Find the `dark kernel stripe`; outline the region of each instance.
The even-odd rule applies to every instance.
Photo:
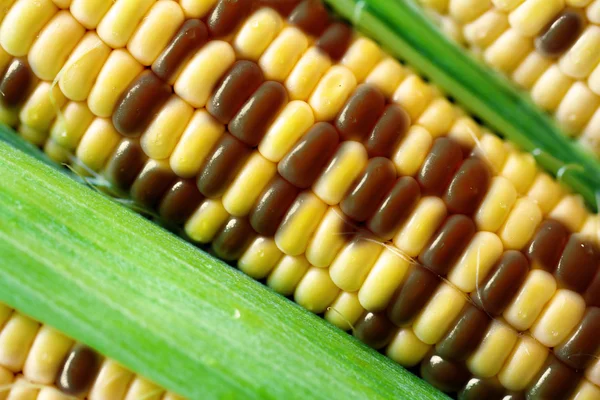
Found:
[[[251,153],[251,149],[235,137],[228,133],[225,133],[213,149],[204,164],[197,179],[198,188],[205,197],[212,198],[220,197],[235,177]]]
[[[369,230],[384,240],[390,240],[403,222],[411,213],[421,196],[420,186],[413,177],[401,177],[396,182],[394,186],[384,199],[380,207],[375,213],[367,222],[367,226]]]
[[[567,51],[575,42],[581,34],[585,26],[585,20],[581,13],[573,10],[568,10],[559,15],[545,30],[535,41],[536,48],[544,55],[548,57],[558,57]]]
[[[491,321],[490,317],[479,308],[471,304],[467,303],[463,308],[460,314],[452,325],[452,327],[442,340],[436,346],[436,353],[445,359],[457,361],[463,361],[467,359],[478,346],[483,338]]]
[[[478,400],[482,399],[491,400],[502,400],[506,399],[505,394],[505,390],[497,379],[485,379],[471,378],[458,394],[458,400]]]
[[[572,369],[553,356],[549,355],[544,365],[531,385],[526,392],[527,398],[538,399],[547,399],[554,398],[559,399],[568,398],[573,392],[581,379],[580,375]]]
[[[417,180],[421,186],[424,193],[430,195],[439,195],[444,192],[452,177],[462,161],[462,150],[459,144],[451,139],[442,137],[435,140],[435,141],[417,176]]]
[[[274,81],[267,81],[258,87],[229,123],[228,128],[232,135],[233,135],[250,147],[254,147],[258,145],[267,131],[267,130],[279,112],[287,102],[288,98],[287,92],[283,85]]]
[[[369,136],[379,118],[383,112],[385,105],[385,99],[383,95],[379,90],[368,84],[361,84],[353,93],[336,119],[335,125],[343,141],[353,140],[361,142]]]
[[[429,244],[419,257],[419,261],[429,269],[441,276],[445,276],[463,251],[467,246],[476,232],[476,228],[472,219],[460,214],[456,214],[451,216],[447,219]]]
[[[347,24],[339,22],[335,22],[328,27],[319,38],[316,43],[317,47],[326,53],[332,60],[336,61],[342,58],[342,57],[346,52],[351,42],[352,36],[353,35],[352,30]]]
[[[310,35],[317,36],[322,34],[330,23],[330,18],[328,13],[321,1],[317,0],[304,0],[297,5],[290,14],[288,18],[289,23],[299,28]]]
[[[330,124],[326,122],[320,122],[312,126],[307,132],[278,164],[278,170],[281,176],[297,187],[303,189],[309,188],[319,176],[335,153],[339,140],[339,136],[335,128]]]
[[[411,120],[409,114],[401,107],[395,104],[391,104],[386,107],[370,133],[363,143],[365,146],[370,157],[391,157],[398,144],[408,130],[411,124]]]
[[[598,270],[600,265],[600,249],[591,242],[583,238],[576,234],[570,236],[562,254],[555,273],[559,286],[581,293],[585,292]]]
[[[529,265],[527,260],[521,252],[511,250],[505,252],[484,281],[472,295],[473,301],[483,310],[493,316],[500,315],[516,294],[529,273]]]
[[[277,174],[270,182],[260,196],[257,202],[251,211],[250,216],[250,222],[253,228],[260,234],[267,236],[273,236],[277,231],[289,209],[298,195],[300,190]]]
[[[207,25],[211,36],[217,38],[226,36],[234,32],[239,24],[248,16],[252,7],[253,0],[219,0],[207,19]]]
[[[243,105],[258,88],[264,80],[262,70],[255,62],[241,60],[243,61],[237,61],[225,75],[215,89],[206,107],[208,112],[219,121],[224,124],[228,124],[235,115],[236,115]],[[236,131],[236,124],[232,124],[229,129]]]
[[[561,254],[567,243],[569,235],[569,232],[564,225],[557,221],[551,220],[545,220],[540,225],[537,231],[527,249],[526,254],[530,261],[533,268],[539,268],[547,271],[553,273],[557,267]]]
[[[397,328],[388,318],[385,314],[369,313],[365,313],[359,320],[356,325],[354,331],[354,335],[360,340],[374,349],[380,349],[386,346],[391,340],[394,333]]]
[[[396,172],[395,167],[389,159],[382,157],[371,158],[362,174],[341,203],[341,209],[349,217],[358,222],[364,222],[374,214],[387,192],[391,189],[395,182],[396,176]]]
[[[9,64],[3,74],[3,76],[0,82],[0,101],[3,106],[9,108],[17,107],[23,103],[27,97],[35,79],[33,72],[26,61],[19,58],[14,58]]]
[[[421,376],[434,386],[443,391],[451,393],[456,392],[468,381],[471,376],[465,365],[461,362],[453,362],[445,359],[434,353],[432,353],[421,362],[420,371]]]
[[[172,92],[172,87],[167,84],[151,71],[146,70],[129,86],[118,102],[115,108],[112,119],[114,125],[118,132],[129,137],[136,137],[141,135],[161,108],[166,103]]]
[[[186,180],[180,179],[173,184],[167,191],[162,199],[158,210],[160,215],[163,220],[179,225],[183,225],[198,207],[204,198],[198,189],[195,181],[191,180]]]
[[[169,167],[163,163],[152,160],[144,167],[132,185],[130,192],[132,198],[138,203],[149,208],[154,209],[172,185],[176,178],[175,174],[171,171]]]
[[[574,369],[578,370],[582,370],[597,359],[595,356],[600,349],[600,308],[596,307],[589,307],[586,312],[582,320],[572,334],[558,347],[554,349],[554,353],[559,360]]]
[[[147,158],[140,145],[138,140],[134,139],[123,139],[108,162],[104,174],[111,183],[121,190],[128,191],[143,168]]]
[[[186,63],[208,40],[208,30],[204,22],[194,19],[188,19],[184,23],[152,65],[152,71],[165,82],[171,82],[178,74]]]
[[[64,363],[58,376],[56,382],[57,388],[67,394],[78,396],[85,394],[90,388],[98,372],[100,365],[100,358],[98,354],[88,347],[81,345],[76,345],[66,358]]]
[[[484,173],[486,165],[474,158],[453,157],[452,145],[446,153],[440,151],[439,158],[448,157],[449,163],[448,171],[441,173],[437,185],[435,174],[428,176],[418,176],[418,183],[412,178],[404,177],[395,182],[395,174],[389,160],[382,161],[375,157],[388,157],[406,132],[411,120],[401,106],[385,105],[385,100],[379,91],[370,86],[359,86],[344,108],[352,116],[366,114],[358,119],[360,124],[345,124],[352,119],[342,121],[340,117],[334,121],[343,139],[361,141],[367,149],[371,161],[347,193],[341,205],[342,211],[358,221],[368,220],[368,226],[386,233],[391,236],[410,213],[420,195],[419,183],[427,195],[435,191],[438,196],[443,196],[451,216],[436,234],[442,236],[445,227],[449,233],[445,235],[452,238],[470,230],[465,219],[476,209],[487,188],[489,177]],[[248,117],[248,113],[241,113],[245,104],[255,95],[262,80],[253,79],[253,73],[248,75],[247,82],[253,88],[244,90],[243,79],[234,73],[239,62],[220,79],[207,106],[209,112],[224,123],[230,122],[231,137],[236,137],[247,146],[244,152],[238,152],[218,143],[210,154],[197,182],[178,180],[172,176],[160,176],[161,171],[143,168],[153,162],[131,163],[133,180],[124,187],[132,186],[131,194],[140,201],[158,207],[161,214],[171,215],[184,221],[192,214],[203,198],[201,190],[212,193],[213,198],[218,198],[236,175],[238,170],[237,161],[250,151],[262,138],[270,123],[265,123],[262,130],[258,122],[270,120],[281,110],[276,107],[263,107],[269,111],[263,116]],[[297,196],[299,186],[294,181],[303,175],[293,170],[300,160],[297,156],[290,168],[280,168],[280,174],[266,188],[248,218],[230,218],[218,229],[213,242],[213,251],[226,260],[234,260],[240,257],[258,230],[277,231],[290,205]],[[393,303],[400,309],[404,306],[408,320],[416,315],[430,299],[439,283],[439,277],[431,273],[429,264],[424,261],[425,267],[413,265],[410,275],[398,289]],[[365,313],[356,325],[362,328],[361,339],[378,349],[388,343],[397,329],[386,314],[375,314]],[[221,0],[208,16],[208,24],[214,35],[228,35],[234,31],[242,19],[236,21],[235,2]],[[464,234],[468,239],[456,244],[455,252],[443,250],[431,242],[428,247],[431,263],[441,270],[445,269],[444,264],[451,265],[469,241],[470,235]],[[317,29],[322,3],[313,1],[303,1],[289,6],[290,21],[302,26],[302,15],[313,13],[315,19],[308,29]],[[381,210],[387,209],[393,190],[401,180],[409,188],[413,182],[417,189],[413,202],[406,201],[407,206],[386,214]],[[379,191],[369,187],[374,179],[364,177],[378,165],[390,173],[391,179],[380,179]],[[470,351],[463,351],[459,344],[466,341],[452,338],[461,336],[454,331],[455,335],[446,334],[444,348],[450,355],[452,349],[461,355]],[[344,32],[335,32],[341,28],[338,23],[329,24],[330,20],[325,11],[326,20],[319,41],[331,31],[333,36],[344,37]],[[362,92],[364,99],[374,100],[370,112],[361,111],[361,104],[356,100]],[[570,278],[568,263],[561,274],[563,285],[575,285]],[[389,221],[393,228],[382,226],[386,215],[396,215],[401,217]],[[274,204],[282,209],[281,216],[269,214]],[[260,72],[254,63],[246,62],[249,71]],[[223,187],[218,186],[217,178],[223,172],[225,176]],[[339,142],[338,134],[331,125],[337,140],[326,148],[335,148]],[[453,326],[458,327],[465,314],[474,315],[463,311]],[[455,392],[462,386],[461,393],[466,393],[468,383],[456,386]],[[287,94],[284,88],[279,92],[285,94],[285,99],[281,101],[282,107],[287,101]],[[413,310],[409,306],[410,299],[416,299]],[[420,296],[424,288],[430,291],[427,296]],[[427,178],[432,178],[434,184],[426,186]],[[468,340],[475,348],[479,340]],[[231,129],[233,122],[238,122],[237,128]],[[415,276],[415,270],[420,271],[421,278]],[[278,191],[272,191],[273,187],[285,188]],[[323,169],[315,168],[317,176]],[[214,26],[223,28],[220,34]],[[402,291],[406,297],[400,302]],[[236,79],[240,82],[238,87],[234,84]],[[480,381],[474,388],[484,385]],[[274,192],[286,194],[274,196]],[[460,221],[454,225],[448,221]],[[434,278],[422,278],[428,274]],[[305,186],[310,187],[314,179]],[[170,68],[176,71],[180,66]],[[380,104],[376,99],[383,99]],[[247,111],[254,111],[252,106]],[[557,268],[555,276],[559,277]]]
[[[236,260],[240,258],[252,240],[255,234],[249,222],[244,218],[230,218],[217,235],[212,243],[212,249],[217,256],[222,259],[228,261]]]
[[[420,312],[441,282],[438,276],[420,265],[414,264],[406,280],[397,290],[387,309],[387,315],[393,323],[399,326],[406,324]]]

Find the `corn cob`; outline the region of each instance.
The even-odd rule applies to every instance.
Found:
[[[422,5],[432,11],[435,17],[450,35],[468,47],[490,65],[511,77],[516,84],[529,91],[534,102],[542,108],[553,114],[558,123],[568,135],[576,139],[585,147],[589,147],[598,155],[600,151],[598,138],[600,130],[600,62],[597,49],[600,45],[600,2],[596,1],[535,0],[517,1],[467,1],[459,0],[435,1],[421,0]]]
[[[0,303],[0,399],[25,399],[64,400],[76,398],[103,399],[154,399],[175,400],[179,397],[162,389],[141,377],[137,376],[110,359],[104,359],[90,348],[75,342],[49,326],[41,324]]]
[[[421,375],[442,389],[470,399],[483,393],[525,392],[542,397],[547,393],[594,398],[600,385],[593,356],[574,362],[576,353],[596,354],[596,341],[581,340],[597,329],[600,279],[596,233],[598,216],[589,214],[581,201],[536,167],[534,159],[487,132],[416,74],[384,54],[373,42],[354,33],[341,22],[332,22],[320,2],[306,1],[281,9],[262,8],[262,3],[218,1],[198,11],[185,2],[161,1],[131,11],[123,1],[104,7],[105,16],[93,17],[75,0],[68,11],[59,11],[51,2],[30,48],[6,49],[6,72],[2,80],[3,93],[20,93],[15,88],[32,87],[23,98],[5,97],[3,113],[23,136],[42,146],[58,162],[82,162],[88,173],[96,172],[144,206],[154,210],[166,221],[182,225],[189,240],[212,244],[211,250],[225,260],[236,261],[239,268],[317,313],[376,348],[385,348],[388,355],[407,367],[421,363]],[[31,2],[20,0],[7,14],[0,29],[0,44],[4,45],[3,27],[14,25]],[[64,43],[73,54],[42,54],[37,43]],[[171,42],[151,37],[162,28],[168,30]],[[78,33],[57,31],[56,26],[70,26]],[[27,44],[26,38],[12,39],[13,46]],[[164,19],[180,23],[163,27]]]

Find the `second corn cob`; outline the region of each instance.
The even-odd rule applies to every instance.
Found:
[[[260,7],[240,29],[227,41],[206,41],[208,36],[194,33],[197,43],[186,43],[177,33],[158,60],[169,60],[168,54],[187,47],[189,62],[174,82],[174,96],[156,61],[151,71],[137,67],[120,94],[103,93],[105,65],[97,74],[98,100],[99,109],[117,107],[115,113],[91,110],[97,106],[69,101],[57,90],[54,99],[42,94],[52,92],[50,83],[40,83],[22,110],[39,110],[46,100],[47,124],[23,120],[22,115],[39,117],[40,113],[20,111],[21,132],[43,140],[49,128],[55,133],[44,146],[51,154],[66,162],[69,150],[93,159],[85,162],[101,171],[106,161],[106,177],[146,206],[157,207],[166,219],[185,224],[187,235],[199,242],[213,241],[213,249],[222,259],[240,259],[237,266],[258,278],[269,275],[268,283],[294,295],[300,303],[318,313],[330,309],[325,316],[347,328],[360,319],[355,333],[375,347],[386,346],[395,327],[376,307],[368,311],[369,290],[363,289],[372,273],[373,290],[379,292],[377,275],[389,278],[392,269],[395,276],[387,292],[397,292],[395,321],[417,317],[416,328],[401,328],[391,346],[403,358],[418,340],[422,344],[419,359],[440,339],[461,310],[459,306],[445,312],[445,322],[428,321],[427,307],[437,311],[436,299],[455,298],[461,304],[460,290],[472,293],[485,277],[479,254],[486,254],[485,269],[490,271],[505,249],[521,250],[536,235],[528,253],[530,259],[546,252],[543,244],[547,229],[566,243],[571,231],[584,233],[572,237],[573,247],[593,248],[597,217],[588,215],[580,201],[536,169],[532,160],[486,133],[418,77],[384,55],[372,42],[357,36],[350,45],[349,29],[337,23],[326,29],[328,17],[318,2],[301,2],[287,19],[295,26],[322,26],[316,33],[286,26],[278,14]],[[564,248],[535,269],[527,278],[550,300],[556,290],[555,278],[571,290],[556,292],[556,304],[569,300],[571,305],[596,305],[594,286],[575,281],[568,268],[573,262]],[[443,272],[435,270],[436,237],[454,237],[457,230],[476,233],[473,239],[457,245],[456,254],[440,255]],[[495,322],[488,335],[505,343],[504,354],[488,371],[499,370],[516,341],[516,331]],[[485,341],[468,366],[471,371],[487,379]],[[424,362],[423,375],[448,391],[459,390],[455,381],[444,387],[441,377]],[[484,199],[491,176],[500,173],[491,186],[512,205],[508,207],[494,197]],[[541,319],[538,336],[555,327],[552,312],[560,316],[561,308],[549,311],[551,319]],[[537,309],[521,331],[530,327],[545,304],[514,304],[516,314],[521,306]],[[411,294],[410,279],[418,283],[430,280],[428,293]],[[597,250],[592,250],[588,276],[598,282]],[[246,40],[250,61],[234,62],[236,50]],[[246,26],[276,27],[273,34],[249,35]],[[328,34],[350,46],[346,52],[331,54],[340,45],[327,45]],[[402,296],[421,296],[420,305],[405,311]],[[113,50],[106,62],[117,53],[133,66],[143,63],[125,51]],[[563,222],[545,229],[537,227],[547,214]],[[207,19],[209,26],[229,2],[220,2]],[[56,100],[63,103],[63,112],[51,127]],[[68,129],[69,117],[78,120],[85,114],[88,122],[73,124],[78,129]],[[441,331],[426,340],[424,332],[433,328],[435,322]],[[380,242],[393,238],[395,246],[382,251]],[[448,273],[451,285],[439,283],[437,276]],[[253,40],[269,38],[259,53]],[[390,189],[387,199],[374,192],[383,186]],[[567,335],[580,320],[575,316],[563,335]],[[245,103],[236,96],[233,105],[231,93],[244,93]],[[464,162],[475,142],[481,147]],[[255,24],[260,17],[279,23]],[[562,371],[560,362],[543,367]],[[306,154],[316,154],[321,159],[305,161]],[[124,82],[106,73],[107,82]],[[323,76],[307,87],[308,77]],[[419,256],[426,269],[410,260]],[[226,66],[218,66],[214,59],[227,60]],[[365,60],[358,55],[366,52],[374,57]],[[505,258],[523,259],[509,251]],[[193,24],[185,23],[181,29],[186,33]],[[134,138],[121,140],[117,132]],[[296,53],[297,46],[308,50],[302,54]],[[198,71],[209,71],[199,81]],[[128,68],[108,68],[115,71],[126,72]],[[436,138],[450,132],[451,139]],[[431,293],[439,293],[425,306]],[[385,96],[397,103],[386,105]],[[454,189],[468,186],[471,192]],[[112,116],[113,124],[101,118]],[[408,129],[410,119],[418,123]],[[332,121],[314,125],[310,121]],[[194,23],[201,33],[202,22]],[[329,66],[341,57],[340,65]],[[310,34],[323,35],[315,41]],[[359,224],[365,221],[369,233]]]

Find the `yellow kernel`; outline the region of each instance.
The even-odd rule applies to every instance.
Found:
[[[324,316],[325,319],[342,330],[350,330],[365,311],[358,300],[357,293],[341,292],[332,304],[328,308]]]
[[[239,32],[234,39],[233,46],[240,58],[256,61],[261,57],[263,53],[277,36],[283,27],[283,22],[279,13],[269,8],[262,8],[250,16],[242,26]]]
[[[512,350],[517,340],[517,333],[512,329],[498,320],[494,320],[491,324],[483,340],[475,352],[466,361],[467,366],[472,373],[483,378],[488,378],[494,376],[499,372]]]
[[[363,37],[358,37],[353,42],[348,49],[341,60],[340,63],[350,69],[358,82],[362,82],[380,60],[382,56],[381,49],[372,41]]]
[[[386,350],[386,355],[403,366],[410,367],[417,365],[425,356],[431,347],[431,346],[421,341],[410,328],[401,328],[391,341]]]
[[[135,1],[121,0],[116,0],[97,26],[97,32],[104,42],[115,49],[125,47],[128,41],[133,34],[137,26],[147,12],[156,0],[139,0]]]
[[[527,335],[519,336],[517,344],[502,369],[498,375],[498,379],[503,386],[510,390],[517,391],[521,391],[525,389],[537,374],[543,365],[548,354],[548,349],[534,339]]]
[[[418,172],[433,143],[433,139],[430,133],[425,129],[419,126],[412,126],[402,140],[392,159],[396,167],[398,176],[413,176]]]
[[[504,244],[505,248],[519,250],[525,246],[533,236],[538,226],[541,222],[543,217],[539,206],[531,199],[525,197],[517,200],[503,227],[499,230],[499,235]]]
[[[309,45],[308,38],[299,29],[292,27],[287,27],[282,30],[265,51],[258,62],[264,73],[266,79],[284,82],[302,55]]]
[[[466,301],[465,295],[450,285],[442,283],[429,300],[425,307],[417,317],[413,324],[413,329],[416,336],[425,343],[432,345],[441,340],[461,311]]]
[[[578,293],[563,289],[559,289],[554,295],[531,328],[532,335],[541,343],[549,347],[555,347],[563,341],[582,319],[586,306],[584,299]]]
[[[369,240],[361,235],[357,235],[354,239],[349,242],[339,253],[329,268],[329,272],[333,282],[341,289],[350,292],[358,291],[361,287],[367,275],[377,259],[382,250],[382,246],[377,242]]]
[[[307,101],[309,97],[319,82],[326,72],[331,66],[331,61],[327,55],[316,47],[311,47],[305,52],[290,73],[285,82],[285,86],[292,100],[300,100]]]
[[[277,292],[285,296],[289,296],[293,294],[299,282],[306,273],[310,265],[304,256],[297,256],[297,257],[285,255],[283,257],[270,273],[267,280],[267,285]]]
[[[328,70],[317,85],[309,100],[309,103],[313,109],[316,121],[330,121],[334,119],[356,87],[357,81],[353,73],[346,67],[339,65],[335,65]]]
[[[446,216],[447,212],[444,202],[438,197],[424,197],[419,202],[412,214],[400,229],[393,241],[396,246],[403,252],[412,257],[417,257],[428,242]]]
[[[0,27],[0,44],[5,51],[16,57],[25,56],[36,39],[38,34],[51,18],[56,14],[58,10],[55,4],[50,0],[22,0],[15,3],[4,18]]]
[[[268,275],[282,257],[283,253],[278,248],[273,239],[258,236],[253,242],[252,242],[238,261],[238,268],[246,274],[255,279],[262,279]]]
[[[362,306],[369,311],[374,312],[379,312],[384,310],[387,306],[396,290],[403,281],[410,267],[410,263],[406,257],[402,257],[396,252],[386,248],[382,252],[371,269],[358,294]]]
[[[340,290],[332,281],[327,270],[315,267],[311,267],[306,273],[297,286],[294,295],[294,300],[301,306],[310,311],[318,314],[324,312],[327,308],[336,298]]]

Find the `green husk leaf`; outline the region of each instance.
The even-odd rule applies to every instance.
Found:
[[[163,386],[191,399],[231,398],[364,399],[444,399],[444,395],[382,355],[364,346],[352,337],[246,276],[105,197],[0,140],[0,300],[88,345]]]
[[[476,60],[456,44],[447,38],[430,21],[413,0],[325,0],[338,13],[352,22],[356,27],[381,44],[394,56],[409,63],[451,95],[469,111],[480,118],[498,133],[504,136],[526,151],[534,153],[539,164],[583,196],[592,210],[598,211],[597,194],[600,190],[600,163],[597,158],[579,145],[569,140],[550,117],[533,103],[527,94],[519,90],[505,78]]]

